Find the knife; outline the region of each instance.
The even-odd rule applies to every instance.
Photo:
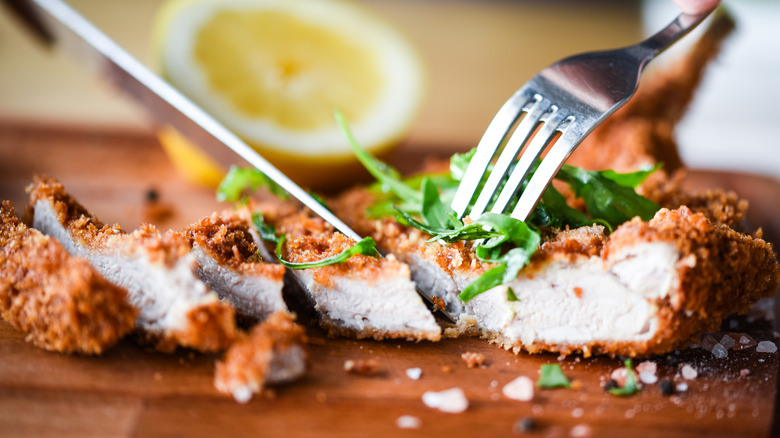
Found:
[[[145,107],[151,115],[175,128],[218,163],[226,168],[242,160],[259,170],[344,235],[358,241],[362,238],[329,210],[223,125],[135,58],[62,0],[4,0],[23,20],[45,44],[60,46],[82,64],[107,80],[116,87]],[[431,308],[436,309],[431,296],[417,287],[417,291]],[[455,319],[444,310],[439,309],[436,313],[453,324]]]

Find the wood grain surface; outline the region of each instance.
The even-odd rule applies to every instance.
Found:
[[[679,367],[688,363],[698,370],[698,378],[686,381],[689,389],[670,397],[662,395],[657,384],[645,386],[637,396],[622,398],[606,394],[600,386],[621,363],[620,358],[514,354],[473,338],[451,339],[436,343],[383,342],[330,339],[312,324],[308,327],[311,368],[302,380],[267,391],[247,404],[239,404],[213,388],[214,356],[182,351],[169,355],[143,349],[127,339],[101,357],[70,356],[46,352],[24,342],[23,335],[0,321],[0,437],[319,436],[450,436],[659,436],[769,436],[772,430],[778,374],[778,354],[757,353],[754,349],[730,351],[727,359],[716,359],[706,350],[691,349],[654,358],[660,377],[680,382]],[[152,135],[0,123],[0,198],[11,200],[19,212],[26,207],[24,188],[37,172],[58,178],[83,204],[105,222],[117,222],[128,230],[147,220],[163,228],[179,228],[222,207],[215,202],[212,189],[194,186],[178,178]],[[692,173],[687,183],[697,187],[721,186],[734,189],[752,201],[751,222],[764,228],[768,240],[780,237],[780,184],[775,180],[746,175],[699,171]],[[520,375],[536,380],[540,364],[560,362],[565,374],[576,382],[577,389],[537,390],[531,402],[513,401],[502,394],[503,386]],[[424,406],[422,393],[453,388],[462,388],[471,404],[463,414],[447,414]],[[771,322],[747,316],[727,319],[723,330],[748,333],[757,340],[776,340]],[[344,372],[345,360],[376,360],[379,371],[371,377]],[[483,367],[468,368],[460,355],[470,351],[486,355]],[[421,420],[417,429],[399,429],[397,419],[408,414]],[[518,427],[524,418],[534,418],[537,427],[527,432]],[[423,376],[417,381],[405,375],[408,368],[420,368]],[[158,201],[149,203],[149,191],[155,191]],[[411,156],[410,147],[399,159]]]

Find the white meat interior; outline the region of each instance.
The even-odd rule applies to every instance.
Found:
[[[232,303],[239,313],[259,319],[264,319],[271,314],[277,311],[286,311],[287,307],[282,297],[283,280],[268,279],[260,275],[245,275],[220,265],[217,261],[196,244],[192,250],[198,264],[197,271],[198,276],[215,292],[222,298],[226,299]]]
[[[419,331],[433,333],[438,333],[440,328],[416,291],[415,283],[408,279],[408,275],[386,275],[370,281],[355,277],[338,276],[331,279],[333,285],[325,285],[315,281],[313,273],[306,270],[293,271],[314,301],[314,306],[324,319],[336,325],[361,332],[368,332],[376,330],[387,332],[400,332]]]
[[[528,276],[521,273],[519,278],[510,284],[497,287],[477,296],[466,304],[468,314],[475,316],[481,329],[487,332],[500,333],[508,340],[519,341],[528,346],[535,343],[552,344],[586,344],[596,341],[643,341],[652,338],[658,329],[656,300],[663,299],[680,286],[676,266],[679,258],[677,248],[667,243],[643,243],[632,246],[621,253],[612,254],[607,260],[597,257],[580,257],[574,261],[564,258],[553,259]],[[507,288],[511,288],[518,301],[508,300]]]
[[[195,258],[190,254],[179,259],[173,267],[168,267],[159,262],[150,260],[146,252],[141,250],[128,254],[110,251],[101,252],[93,250],[83,242],[76,242],[67,230],[57,219],[57,215],[48,201],[40,200],[35,204],[34,227],[58,240],[71,254],[87,258],[94,267],[109,281],[127,289],[131,303],[140,310],[137,321],[145,330],[156,332],[183,329],[188,325],[187,314],[193,308],[218,300],[217,295],[209,291],[205,284],[194,275]],[[121,238],[131,238],[128,234]]]

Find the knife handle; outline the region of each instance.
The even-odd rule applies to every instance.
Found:
[[[19,19],[27,25],[28,29],[32,31],[39,40],[48,46],[53,46],[55,39],[49,28],[36,9],[28,0],[2,0]]]

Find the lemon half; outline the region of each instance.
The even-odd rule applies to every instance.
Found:
[[[156,61],[163,75],[174,86],[253,147],[299,184],[311,187],[334,187],[348,181],[359,167],[343,134],[335,124],[333,113],[337,108],[343,112],[357,141],[368,150],[378,154],[396,143],[410,127],[423,96],[424,70],[415,50],[395,29],[363,8],[351,3],[333,0],[170,0],[160,8],[155,25],[154,45]],[[215,166],[202,156],[192,153],[193,147],[183,137],[167,132],[159,138],[179,166],[200,182],[213,177]]]

